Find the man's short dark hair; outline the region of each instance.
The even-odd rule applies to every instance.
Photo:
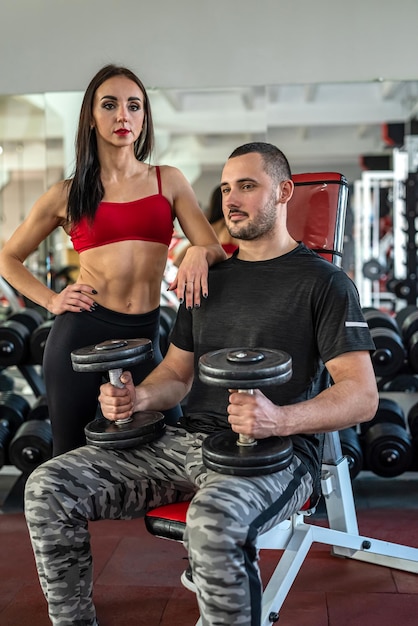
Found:
[[[271,177],[275,184],[278,184],[283,181],[291,178],[291,172],[289,163],[286,157],[282,151],[272,144],[265,142],[251,142],[237,147],[228,158],[232,158],[244,155],[250,153],[258,153],[261,155],[266,173]]]

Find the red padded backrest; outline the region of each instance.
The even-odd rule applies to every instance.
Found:
[[[292,178],[295,185],[294,194],[288,205],[288,228],[291,235],[298,241],[303,241],[307,247],[317,252],[336,265],[341,266],[346,207],[348,195],[348,183],[343,175],[333,172],[295,174]]]

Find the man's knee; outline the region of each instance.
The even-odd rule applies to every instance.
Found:
[[[62,474],[62,469],[60,464],[57,459],[53,458],[36,468],[28,477],[25,485],[24,498],[25,515],[28,522],[34,521],[38,522],[42,518],[50,518],[54,515],[54,510],[61,508],[65,498],[65,494],[69,493],[66,489],[66,483],[69,479],[65,480]]]
[[[245,543],[248,531],[248,521],[245,517],[235,494],[228,494],[212,485],[211,487],[204,487],[197,492],[189,506],[186,520],[185,543],[186,547],[203,551],[207,549],[210,551],[221,543],[225,549],[232,546]]]
[[[35,469],[28,477],[25,486],[25,499],[33,497],[31,496],[44,495],[48,490],[48,482],[47,478],[48,474],[44,466],[46,464],[42,464]]]

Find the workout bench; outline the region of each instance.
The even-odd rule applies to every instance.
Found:
[[[296,512],[288,519],[259,536],[257,544],[258,549],[284,550],[277,565],[263,592],[261,626],[267,626],[279,620],[279,612],[312,544],[316,542],[330,545],[332,555],[354,559],[418,574],[418,549],[359,535],[353,494],[347,458],[343,456],[338,432],[325,433],[321,475],[321,490],[325,500],[328,528],[307,522],[303,519],[313,513],[310,503],[306,504],[303,511]],[[327,173],[302,174],[293,176],[295,191],[288,208],[288,228],[293,237],[317,252],[336,265],[341,266],[346,205],[348,193],[347,181],[340,173]],[[188,501],[159,507],[148,512],[145,517],[146,526],[149,532],[159,537],[182,541],[186,520]],[[203,626],[200,618],[195,626]]]

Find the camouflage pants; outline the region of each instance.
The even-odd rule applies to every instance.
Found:
[[[28,478],[25,495],[25,512],[42,589],[47,599],[50,619],[54,626],[94,626],[95,610],[92,599],[93,576],[88,522],[103,519],[130,519],[143,516],[146,511],[159,505],[194,498],[189,508],[185,541],[198,591],[198,601],[204,626],[260,625],[261,587],[255,545],[257,534],[287,517],[307,500],[312,490],[312,479],[296,456],[288,469],[264,477],[239,477],[223,475],[207,470],[202,463],[201,443],[205,435],[191,434],[174,427],[167,427],[166,434],[157,441],[132,450],[106,450],[90,446],[85,446],[49,460],[33,472]]]

